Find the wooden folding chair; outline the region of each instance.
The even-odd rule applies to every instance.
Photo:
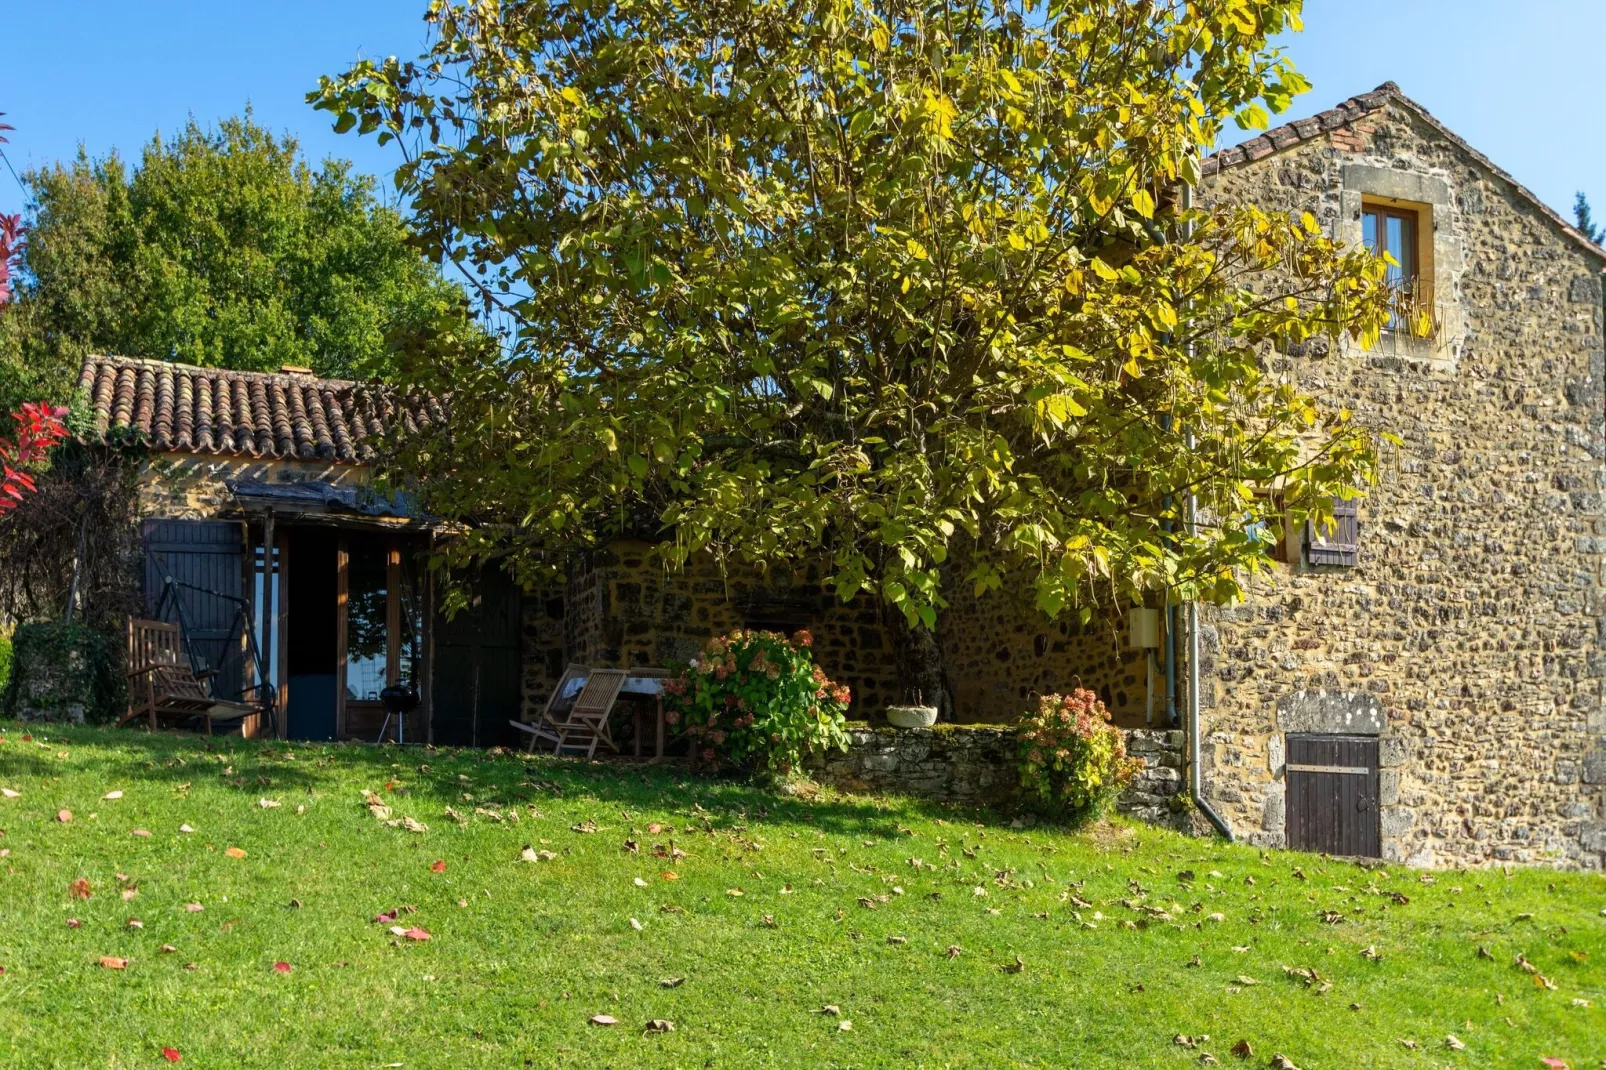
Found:
[[[213,697],[206,683],[194,674],[182,652],[182,639],[179,626],[160,621],[131,619],[128,626],[129,656],[129,706],[118,727],[143,716],[148,718],[150,728],[155,731],[163,719],[185,721],[199,716],[204,722],[206,734],[211,736],[213,717],[240,717],[261,712],[262,706],[221,700]]]
[[[569,712],[567,720],[559,723],[554,753],[560,753],[566,748],[578,749],[585,748],[587,758],[593,757],[599,744],[616,753],[619,749],[612,739],[608,721],[628,673],[622,670],[602,669],[591,673]]]
[[[571,664],[566,669],[534,723],[510,718],[509,725],[530,735],[526,750],[533,753],[537,740],[557,744],[561,738],[559,730],[561,724],[560,715],[565,719],[568,710],[577,698],[593,670],[584,666]]]

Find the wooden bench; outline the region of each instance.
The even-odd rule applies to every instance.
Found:
[[[144,716],[154,732],[163,720],[185,721],[199,717],[204,721],[206,735],[212,735],[214,719],[245,718],[262,713],[264,708],[261,704],[233,702],[214,698],[207,683],[193,672],[182,650],[182,636],[178,625],[154,620],[130,619],[128,627],[128,664],[129,708],[118,722],[119,727]]]

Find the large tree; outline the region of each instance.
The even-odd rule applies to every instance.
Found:
[[[91,351],[247,369],[276,369],[282,364],[307,366],[324,375],[365,377],[390,375],[394,351],[425,332],[467,324],[462,294],[410,245],[400,216],[376,200],[373,180],[332,159],[314,169],[301,157],[294,138],[275,136],[246,115],[204,130],[192,120],[176,137],[152,140],[131,168],[115,152],[98,160],[85,156],[24,174],[31,197],[15,301],[0,313],[0,412],[15,401],[45,396],[64,401],[82,355]]]
[[[1284,510],[1321,517],[1367,482],[1375,463],[1374,433],[1268,372],[1268,355],[1319,332],[1373,339],[1388,315],[1380,260],[1338,249],[1309,216],[1292,220],[1243,207],[1210,215],[1185,207],[1179,189],[1199,182],[1201,153],[1229,120],[1261,127],[1304,83],[1266,41],[1297,22],[1298,0],[875,3],[868,0],[435,1],[431,49],[417,61],[361,62],[311,96],[337,123],[404,146],[397,177],[430,254],[454,258],[518,328],[509,347],[421,359],[408,369],[422,385],[451,393],[450,432],[403,442],[393,470],[419,476],[429,509],[479,525],[446,548],[452,558],[500,556],[529,578],[618,533],[648,533],[673,563],[699,552],[758,568],[823,557],[842,597],[869,590],[904,613],[922,650],[952,582],[988,589],[1022,576],[1048,614],[1150,598],[1230,600],[1243,573],[1263,566]]]

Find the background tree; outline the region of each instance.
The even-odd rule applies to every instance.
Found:
[[[28,171],[24,178],[32,198],[15,302],[0,314],[0,406],[43,396],[65,401],[84,353],[102,352],[244,369],[276,369],[282,364],[301,365],[330,376],[385,377],[391,373],[393,348],[444,318],[447,331],[468,324],[460,290],[442,280],[437,269],[406,244],[407,231],[399,215],[377,202],[372,179],[352,173],[349,162],[330,160],[315,170],[301,158],[294,138],[274,136],[245,114],[207,130],[191,122],[176,138],[152,140],[132,169],[116,154]]]
[[[418,383],[452,393],[450,433],[403,443],[392,470],[423,475],[428,508],[481,525],[446,550],[452,560],[502,556],[526,580],[617,534],[646,534],[674,564],[698,552],[757,568],[823,558],[842,598],[872,591],[909,621],[906,681],[936,695],[933,627],[950,583],[986,590],[1025,576],[1047,614],[1149,598],[1229,600],[1271,549],[1256,533],[1290,509],[1323,517],[1371,476],[1373,434],[1265,371],[1270,350],[1320,331],[1374,339],[1387,314],[1381,260],[1336,249],[1310,217],[1295,221],[1246,208],[1211,216],[1183,209],[1173,192],[1199,180],[1200,154],[1229,119],[1260,128],[1305,84],[1266,42],[1297,22],[1298,0],[877,3],[869,0],[624,0],[600,6],[528,0],[434,2],[434,44],[418,62],[361,62],[311,96],[346,128],[402,141],[406,159],[396,173],[427,251],[463,264],[484,304],[517,324],[508,352],[472,348],[408,365]],[[1207,522],[1187,526],[1188,496],[1197,495]]]
[[[1606,227],[1600,227],[1593,223],[1591,207],[1583,191],[1578,191],[1575,199],[1574,212],[1577,229],[1593,242],[1600,245],[1606,237]]]

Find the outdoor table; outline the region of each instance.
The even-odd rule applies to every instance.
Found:
[[[663,684],[669,674],[667,670],[653,669],[631,670],[619,693],[653,698],[656,716],[655,749],[655,761],[664,758],[666,728],[664,716],[663,695]],[[643,719],[639,706],[634,715],[634,755],[640,758],[642,751]]]

